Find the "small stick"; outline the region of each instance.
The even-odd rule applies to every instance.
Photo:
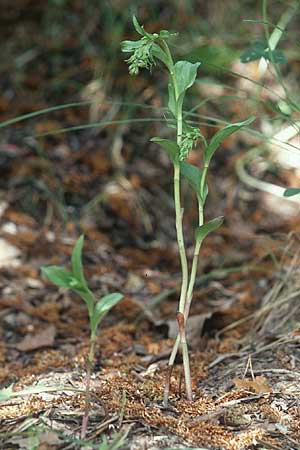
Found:
[[[180,371],[179,377],[178,388],[178,393],[180,399],[182,395],[182,371]]]

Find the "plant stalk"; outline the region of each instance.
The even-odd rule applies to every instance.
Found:
[[[198,263],[199,255],[201,244],[200,242],[196,242],[193,259],[190,279],[187,292],[186,301],[184,309],[184,317],[186,322],[188,317],[192,300],[193,291],[197,272]],[[167,408],[170,389],[170,382],[174,364],[178,352],[180,341],[180,333],[178,333],[168,363],[168,375],[164,391],[164,398],[163,402],[165,408],[166,406]],[[199,203],[199,226],[203,225],[204,219],[203,206]],[[203,191],[203,187],[201,190]]]
[[[183,209],[181,208],[180,191],[180,163],[174,163],[174,194],[176,218],[176,226],[178,246],[181,260],[182,278],[181,292],[180,296],[178,312],[180,315],[181,319],[179,331],[181,330],[180,335],[180,341],[182,349],[184,374],[185,376],[185,383],[187,399],[192,401],[192,397],[191,379],[189,359],[187,341],[186,343],[185,326],[186,322],[184,314],[188,285],[188,267],[185,247],[183,233]],[[177,103],[177,145],[180,146],[182,138],[182,106]],[[176,101],[178,101],[178,90],[175,88]],[[177,81],[175,85],[177,88]]]
[[[198,265],[199,255],[201,246],[201,242],[197,241],[195,245],[195,247],[193,259],[191,272],[189,284],[187,293],[187,297],[185,305],[184,316],[185,314],[185,321],[188,318],[191,304],[193,295],[194,286],[196,278]],[[203,208],[200,204],[199,207],[199,226],[202,226],[204,223],[204,217]]]
[[[179,312],[177,314],[177,319],[179,330],[180,337],[180,341],[182,346],[183,362],[184,373],[185,377],[185,381],[186,393],[188,401],[193,401],[192,387],[191,385],[190,366],[189,361],[188,348],[186,338],[186,334],[185,329],[186,321],[183,313]]]
[[[169,369],[164,392],[164,405],[167,406],[170,387],[170,382],[172,370],[180,342],[182,349],[183,363],[185,379],[186,393],[188,400],[192,401],[192,394],[190,368],[187,342],[185,333],[187,317],[186,311],[190,308],[186,306],[187,301],[191,302],[193,286],[195,281],[197,266],[197,261],[193,260],[192,272],[193,280],[190,284],[191,288],[191,292],[188,288],[189,278],[188,267],[185,247],[183,233],[183,209],[181,208],[180,185],[180,162],[174,162],[174,197],[175,209],[176,227],[178,248],[180,257],[182,274],[181,290],[177,317],[179,317],[178,323],[179,327],[179,333],[176,339],[169,361]],[[167,66],[173,83],[176,102],[176,120],[177,138],[176,136],[177,145],[180,146],[182,139],[183,124],[182,101],[179,101],[178,83],[175,75],[174,64],[168,45],[163,41],[162,43],[168,59]],[[198,253],[200,248],[199,246]]]
[[[81,430],[81,439],[85,439],[87,431],[87,427],[90,408],[90,402],[91,398],[90,391],[90,387],[91,375],[93,370],[94,364],[94,356],[95,340],[96,336],[93,332],[90,338],[90,347],[87,361],[86,376],[86,382],[85,405],[84,414],[83,416]]]
[[[176,224],[177,240],[181,263],[182,277],[181,291],[179,303],[179,311],[184,313],[184,307],[186,298],[188,283],[188,269],[187,260],[184,242],[182,222],[183,211],[181,207],[180,194],[180,164],[174,164],[174,196],[175,206]]]
[[[175,205],[176,227],[178,248],[181,262],[182,278],[181,291],[179,303],[179,311],[183,313],[184,311],[184,305],[186,300],[186,296],[188,283],[188,267],[185,247],[184,242],[182,221],[183,217],[183,209],[181,208],[180,185],[180,165],[177,161],[174,165],[174,201]],[[166,42],[162,40],[162,44],[168,59],[167,67],[170,73],[170,74],[174,88],[177,105],[176,118],[176,128],[177,132],[176,141],[178,146],[180,146],[182,138],[183,119],[182,106],[182,102],[179,106],[178,101],[179,97],[177,80],[175,75],[173,59],[169,48]]]

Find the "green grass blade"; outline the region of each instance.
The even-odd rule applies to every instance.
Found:
[[[25,114],[11,119],[9,119],[1,123],[0,124],[0,128],[3,128],[16,123],[36,117],[42,115],[55,111],[76,107],[85,106],[92,104],[92,101],[82,101],[80,102],[74,102],[72,103],[55,106],[43,109],[30,113]]]

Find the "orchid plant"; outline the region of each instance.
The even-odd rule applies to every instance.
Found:
[[[87,364],[86,387],[86,396],[85,411],[82,423],[81,438],[85,437],[89,412],[90,400],[90,384],[91,374],[94,366],[95,352],[95,344],[98,328],[101,322],[106,315],[124,296],[119,293],[110,293],[97,300],[89,288],[83,272],[82,255],[82,250],[84,242],[84,237],[82,234],[77,241],[72,252],[71,261],[72,270],[70,271],[58,266],[48,266],[42,267],[42,274],[46,277],[55,285],[72,291],[79,295],[85,303],[88,311],[90,326],[90,333],[89,350]]]
[[[224,139],[252,122],[254,117],[242,122],[229,125],[218,131],[208,144],[198,128],[192,126],[185,120],[183,108],[184,99],[188,89],[192,87],[196,79],[200,62],[194,63],[184,60],[174,61],[168,42],[176,33],[163,30],[158,33],[149,33],[139,24],[137,19],[133,16],[133,24],[136,31],[141,37],[135,41],[123,41],[121,45],[122,52],[132,54],[127,60],[130,75],[137,76],[141,68],[151,70],[158,60],[167,70],[169,75],[168,90],[168,113],[167,124],[177,132],[173,139],[164,139],[156,136],[150,140],[161,146],[169,155],[173,165],[174,198],[177,239],[181,265],[182,277],[177,319],[179,329],[177,338],[170,356],[168,376],[165,387],[164,398],[164,403],[167,407],[171,375],[177,353],[180,345],[182,352],[186,393],[187,399],[192,402],[193,398],[188,348],[186,337],[186,326],[189,314],[197,271],[199,252],[203,241],[208,234],[216,230],[223,223],[223,217],[218,217],[206,222],[204,218],[204,208],[208,193],[208,188],[206,180],[211,161],[216,151]],[[183,210],[181,202],[181,181],[184,177],[196,195],[198,205],[199,219],[198,227],[195,231],[195,241],[194,254],[189,272],[183,229]],[[198,141],[202,141],[203,165],[200,169],[186,161],[191,150],[197,145]]]

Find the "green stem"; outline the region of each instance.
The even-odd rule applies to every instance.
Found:
[[[198,265],[199,255],[200,250],[201,246],[201,242],[196,242],[193,259],[190,278],[188,286],[185,306],[184,310],[185,320],[187,320],[189,313],[190,308],[192,299],[194,286],[196,278]],[[179,333],[178,333],[169,361],[169,365],[173,365],[178,351],[179,341]],[[199,204],[199,226],[202,226],[204,222],[204,216],[203,209]]]
[[[181,262],[182,276],[181,292],[180,297],[178,310],[183,313],[186,297],[188,282],[188,268],[185,247],[184,242],[182,222],[182,212],[180,198],[180,164],[174,164],[174,197],[175,207],[176,225],[178,248]]]
[[[178,247],[180,256],[182,273],[182,281],[179,305],[179,312],[184,312],[188,282],[188,267],[185,247],[184,242],[182,221],[183,211],[181,207],[180,186],[180,165],[177,161],[174,165],[174,198],[175,206],[176,226]],[[167,42],[163,41],[162,44],[168,59],[168,67],[172,81],[175,93],[175,98],[177,103],[176,112],[176,126],[177,132],[176,141],[178,146],[180,146],[182,138],[183,119],[182,106],[182,100],[180,103],[179,100],[178,83],[175,75],[174,64]]]
[[[90,408],[90,401],[91,397],[90,392],[90,384],[91,376],[94,364],[94,355],[95,341],[96,335],[92,331],[90,338],[90,345],[88,357],[87,361],[86,380],[86,384],[85,407],[84,414],[83,416],[81,430],[81,439],[85,439],[87,430],[88,419]]]
[[[178,247],[180,256],[182,273],[182,281],[179,305],[179,311],[183,313],[186,296],[188,281],[188,269],[186,253],[184,242],[182,221],[183,211],[181,207],[180,186],[180,165],[177,161],[174,165],[174,198],[175,206],[176,226]],[[175,93],[175,98],[177,103],[176,114],[176,126],[177,132],[176,141],[178,146],[180,146],[182,138],[183,117],[182,110],[182,102],[178,102],[179,98],[178,85],[177,80],[175,75],[174,64],[169,48],[165,41],[163,41],[163,46],[169,60],[168,68],[170,72]]]
[[[182,327],[183,331],[180,332],[180,341],[182,349],[184,374],[185,376],[185,383],[187,399],[192,402],[193,397],[191,383],[190,365],[189,362],[188,348],[186,340],[185,329],[186,321],[184,315],[185,306],[187,298],[188,278],[188,267],[183,234],[183,209],[181,208],[180,191],[180,163],[174,163],[174,198],[175,202],[176,224],[178,247],[181,261],[182,279],[181,291],[178,310],[180,315],[182,313],[183,322]],[[174,80],[175,97],[177,104],[176,110],[177,132],[177,145],[180,146],[182,138],[183,117],[182,116],[182,103],[179,99],[177,83],[174,72],[173,74]]]
[[[180,340],[182,348],[183,364],[185,379],[185,383],[187,399],[191,402],[193,400],[192,387],[191,383],[190,368],[188,351],[188,347],[186,339],[186,321],[184,316],[185,315],[178,311],[177,315],[177,319],[180,337]]]
[[[178,310],[183,316],[185,322],[184,313],[186,301],[188,282],[188,268],[183,234],[182,219],[183,211],[181,207],[180,196],[180,166],[177,162],[174,166],[174,197],[175,203],[176,225],[178,247],[181,261],[182,279],[181,291]],[[185,333],[180,333],[180,341],[182,348],[184,373],[185,377],[186,394],[189,401],[192,401],[192,395],[191,380],[188,350]],[[177,143],[180,144],[182,132],[182,111],[177,117]],[[168,393],[164,394],[168,396]],[[184,330],[185,328],[185,323],[184,324]]]
[[[202,208],[202,214],[205,201],[204,194],[206,178],[207,173],[208,169],[208,164],[205,164],[203,170],[200,185],[200,191],[202,199],[203,200],[198,199],[199,211],[199,225],[200,227],[201,217],[200,211]]]
[[[177,161],[174,165],[174,193],[175,213],[177,240],[179,253],[180,257],[182,274],[181,289],[178,309],[180,313],[184,314],[188,282],[188,267],[185,247],[184,243],[182,218],[183,212],[181,205],[180,188],[180,165]],[[178,103],[179,96],[177,80],[175,75],[174,64],[168,45],[163,40],[162,44],[169,62],[167,66],[171,77],[177,104],[176,113],[176,124],[177,134],[176,139],[177,145],[181,145],[182,135],[183,120],[182,109],[182,102]],[[180,341],[185,356],[184,361],[184,367],[186,386],[190,386],[190,373],[187,349],[187,344],[180,339],[178,335],[174,348],[176,345],[176,350],[174,358],[170,357],[169,364],[169,372],[165,386],[164,397],[164,405],[167,406],[170,387],[170,381],[172,369]],[[190,396],[190,394],[187,390],[187,395]]]
[[[185,323],[187,321],[192,300],[194,286],[196,278],[198,263],[200,249],[201,243],[196,242],[192,266],[190,279],[188,287],[186,301],[184,311]],[[183,349],[180,333],[178,333],[168,363],[168,376],[164,391],[164,398],[163,403],[166,408],[168,404],[168,400],[170,389],[170,381],[173,368],[178,351],[180,342],[181,343],[183,352],[183,358],[186,353],[187,348]],[[199,226],[203,225],[204,219],[203,206],[199,202]],[[203,180],[203,187],[200,189],[203,194],[206,171],[202,179]],[[186,384],[186,389],[190,389],[189,388]],[[190,363],[188,362],[186,365]],[[184,365],[185,368],[185,362]],[[188,384],[189,387],[189,381]]]
[[[201,248],[201,242],[197,241],[199,242],[196,242],[195,247],[193,259],[191,272],[190,279],[188,287],[186,304],[185,305],[185,312],[184,310],[185,319],[187,320],[189,313],[192,300],[195,281],[196,279],[198,264],[200,248]],[[203,208],[199,203],[199,226],[202,226],[204,223],[204,217]]]
[[[189,358],[188,347],[185,334],[184,335],[180,337],[182,349],[183,364],[185,380],[185,384],[187,400],[191,402],[193,401],[193,397],[191,379],[190,367]]]

